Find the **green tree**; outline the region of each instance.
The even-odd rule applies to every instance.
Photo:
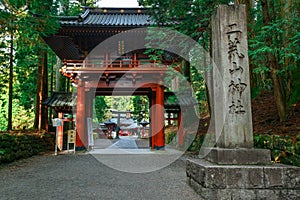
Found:
[[[103,96],[96,96],[95,101],[95,107],[96,117],[99,123],[100,122],[106,120],[105,117],[106,119],[106,114],[108,106],[106,100],[107,99]]]
[[[57,15],[78,15],[80,12],[80,5],[91,5],[94,3],[90,0],[77,3],[72,3],[68,0],[1,0],[0,3],[0,64],[0,90],[1,94],[0,98],[1,114],[5,120],[9,124],[15,124],[17,116],[14,115],[16,108],[21,109],[18,113],[26,112],[23,116],[28,121],[33,121],[27,118],[27,116],[32,117],[32,113],[35,112],[35,127],[39,129],[46,129],[47,125],[47,109],[40,104],[48,97],[48,90],[53,91],[51,85],[55,85],[52,81],[48,85],[48,77],[51,77],[50,73],[53,73],[54,69],[49,65],[48,56],[52,58],[54,53],[44,44],[42,38],[54,33],[58,30],[59,26]],[[9,86],[9,82],[14,86],[10,91],[12,92],[8,101],[9,91],[4,88]],[[10,47],[13,43],[13,55],[9,56]],[[62,5],[63,11],[59,12],[60,5]],[[10,65],[13,72],[11,74],[9,69]],[[16,124],[12,128],[21,127]],[[62,88],[69,88],[65,84]],[[10,39],[13,31],[13,40]],[[1,109],[5,107],[7,111]],[[11,79],[7,78],[11,75]],[[12,59],[12,64],[9,63]],[[61,67],[57,65],[56,68]]]
[[[31,73],[39,71],[35,69],[39,66],[43,66],[43,63],[38,64],[41,58],[41,55],[39,60],[39,52],[44,52],[43,48],[44,46],[40,36],[45,36],[54,33],[59,26],[57,20],[51,16],[56,12],[56,5],[51,1],[30,1],[4,0],[0,2],[0,6],[3,8],[0,12],[1,30],[7,40],[7,35],[13,36],[10,42],[10,58],[9,89],[9,102],[7,117],[8,125],[7,129],[12,129],[12,107],[19,107],[16,105],[13,106],[13,102],[17,102],[19,104],[24,105],[25,108],[33,107],[30,102],[37,100],[36,105],[40,104],[47,96],[47,90],[42,90],[44,99],[28,98],[24,98],[24,96],[38,93],[38,95],[41,91],[37,91],[36,83],[25,81],[35,76],[35,80],[39,80],[37,78],[38,73]],[[47,119],[46,115],[41,117],[41,112],[37,110],[36,115],[40,115],[39,119]],[[46,80],[47,73],[43,73],[43,80]],[[48,87],[47,80],[42,87],[44,88]],[[28,87],[28,84],[24,84],[25,82],[32,84],[32,87]],[[15,79],[12,74],[16,72]],[[14,87],[13,89],[12,85],[14,79]],[[2,27],[8,27],[6,30]],[[14,101],[13,99],[18,99],[18,101]],[[46,128],[41,126],[38,128]],[[33,66],[34,70],[30,67]]]
[[[110,109],[114,109],[120,111],[126,111],[133,110],[133,106],[131,102],[131,96],[107,96],[106,98],[107,104]]]
[[[250,47],[249,54],[255,65],[253,72],[268,78],[272,79],[271,86],[273,89],[275,99],[278,110],[280,121],[284,121],[287,119],[291,101],[293,96],[299,96],[299,92],[295,87],[298,81],[292,74],[298,71],[299,61],[300,60],[299,51],[299,3],[291,0],[287,1],[281,0],[272,1],[266,0],[258,2],[256,13],[257,19],[256,17],[255,36],[250,41]]]
[[[149,113],[149,100],[147,96],[133,96],[131,100],[132,100],[131,104],[132,102],[133,112],[134,116],[137,116],[137,119],[140,123],[144,117],[143,115],[147,116]]]

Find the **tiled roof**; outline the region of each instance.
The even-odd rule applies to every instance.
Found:
[[[101,27],[137,27],[141,27],[154,24],[154,19],[147,14],[147,9],[143,8],[90,8],[85,10],[85,12],[77,17],[73,16],[69,17],[61,17],[60,21],[62,26],[72,26]]]
[[[56,110],[63,112],[68,112],[72,111],[73,107],[76,106],[76,96],[73,96],[72,93],[60,92],[53,92],[52,94],[43,104]]]
[[[71,38],[65,36],[61,36],[57,35],[58,36],[54,36],[45,38],[44,39],[46,42],[61,59],[73,59],[75,60],[80,59],[80,53],[79,51],[73,43],[73,42]]]

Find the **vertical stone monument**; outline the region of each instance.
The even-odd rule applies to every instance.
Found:
[[[213,87],[208,90],[213,93],[213,115],[216,144],[217,148],[210,149],[207,159],[218,164],[258,164],[256,163],[266,164],[270,163],[270,151],[263,149],[253,149],[253,132],[252,125],[251,102],[250,89],[249,70],[247,36],[247,24],[245,6],[241,5],[237,6],[220,6],[217,11],[212,17],[212,57],[214,64],[212,69],[213,79]]]
[[[207,148],[204,155],[200,155],[205,159],[191,159],[187,160],[187,171],[188,183],[205,199],[262,199],[266,198],[275,199],[283,199],[288,197],[292,199],[300,198],[300,168],[281,165],[273,165],[271,162],[270,151],[265,149],[253,149],[253,138],[249,71],[247,37],[246,11],[244,5],[220,5],[212,17],[212,38],[213,58],[214,64],[212,72],[212,86],[209,90],[213,99],[212,115],[215,134],[215,147]]]

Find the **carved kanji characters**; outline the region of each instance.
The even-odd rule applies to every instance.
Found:
[[[235,102],[236,101],[232,101],[232,103],[229,107],[229,113],[232,114],[244,114],[247,112],[244,110],[244,106],[242,104],[241,100],[238,100]]]
[[[228,38],[228,45],[229,47],[228,52],[228,56],[229,60],[235,59],[235,56],[238,56],[238,58],[243,58],[245,57],[243,53],[239,52],[238,45],[239,43],[240,45],[240,35],[242,32],[238,30],[234,30],[234,26],[235,27],[238,25],[235,23],[230,25],[229,24],[230,29],[231,30],[226,33]]]
[[[241,66],[238,66],[236,62],[232,62],[232,64],[233,68],[231,69],[229,69],[229,71],[231,75],[238,71],[240,71],[242,74],[244,70]]]

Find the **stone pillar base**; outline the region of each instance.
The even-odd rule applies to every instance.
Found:
[[[246,148],[229,149],[221,148],[210,148],[212,149],[208,149],[209,153],[205,158],[207,160],[214,163],[219,164],[243,164],[247,165],[250,164],[250,165],[255,164],[271,164],[271,155],[270,150],[266,149],[260,149],[250,148],[252,149]]]
[[[214,200],[241,199],[270,199],[274,200],[289,199],[300,199],[300,168],[298,167],[277,164],[265,165],[219,165],[200,159],[187,159],[186,167],[187,179],[188,184],[204,199]]]

